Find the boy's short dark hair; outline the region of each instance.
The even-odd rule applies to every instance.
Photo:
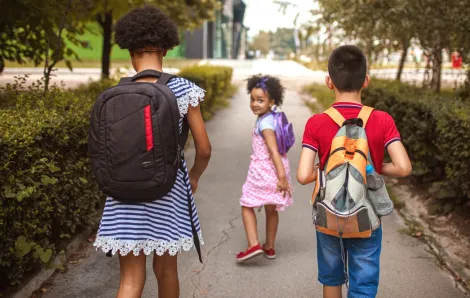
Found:
[[[337,48],[331,53],[328,62],[328,69],[329,75],[337,89],[341,92],[356,92],[361,90],[367,74],[367,60],[364,54],[358,47],[350,45],[345,45]]]
[[[167,16],[166,14],[156,7],[148,5],[144,7],[134,9],[118,20],[115,26],[115,41],[121,49],[126,49],[133,51],[150,47],[156,47],[161,49],[168,50],[180,44],[179,34],[178,29],[174,21]]]

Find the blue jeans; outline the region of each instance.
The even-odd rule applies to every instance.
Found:
[[[381,227],[373,231],[371,238],[355,238],[343,239],[343,244],[349,278],[349,285],[348,298],[363,298],[376,297],[379,281],[380,263],[380,259],[382,236],[382,229]],[[340,238],[321,233],[317,231],[317,255],[319,275],[318,279],[320,283],[326,286],[339,286],[346,283],[345,270],[345,265],[342,259]]]

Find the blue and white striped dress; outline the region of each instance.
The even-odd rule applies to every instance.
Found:
[[[142,251],[147,255],[155,251],[157,255],[163,255],[167,250],[170,255],[176,255],[180,250],[189,251],[194,244],[192,234],[191,221],[189,213],[187,191],[191,194],[191,205],[193,209],[193,218],[195,227],[202,246],[203,242],[200,225],[187,173],[186,161],[183,161],[183,165],[186,170],[186,174],[179,170],[175,184],[170,192],[165,197],[151,202],[141,203],[126,203],[118,201],[110,197],[107,198],[102,219],[94,246],[101,248],[104,253],[111,251],[113,255],[117,252],[123,256],[131,252],[136,256]],[[180,113],[180,133],[182,129],[183,120],[188,110],[189,105],[196,106],[203,100],[205,91],[186,79],[180,78],[174,78],[166,85],[175,93]]]

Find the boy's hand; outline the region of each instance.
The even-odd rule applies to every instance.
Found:
[[[283,193],[284,199],[287,195],[291,196],[292,195],[292,191],[289,185],[288,181],[286,177],[282,177],[284,178],[279,179],[277,185],[277,190],[282,193]]]

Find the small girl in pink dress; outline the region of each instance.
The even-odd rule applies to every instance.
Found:
[[[242,207],[242,215],[248,242],[248,248],[236,256],[237,262],[242,262],[256,256],[264,253],[267,258],[272,259],[276,257],[274,245],[279,219],[278,211],[282,211],[293,203],[289,161],[287,156],[279,153],[276,139],[274,117],[271,113],[273,105],[282,106],[285,90],[278,78],[267,76],[257,75],[248,78],[247,89],[251,99],[250,106],[254,114],[258,116],[252,136],[252,144],[253,150],[247,178],[243,188],[240,203]],[[258,241],[257,224],[254,208],[264,206],[266,215],[266,242],[262,247]]]

